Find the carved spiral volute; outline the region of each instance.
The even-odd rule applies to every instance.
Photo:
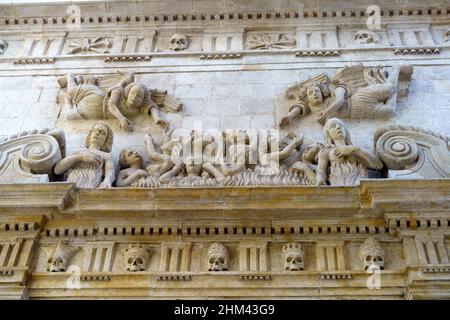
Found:
[[[19,154],[20,164],[23,169],[28,170],[33,173],[50,173],[57,162],[61,160],[61,152],[60,147],[57,141],[54,137],[47,135],[36,135],[25,138],[24,145]]]
[[[395,170],[401,170],[405,168],[405,166],[413,164],[417,161],[419,154],[419,149],[417,144],[414,140],[399,132],[391,131],[383,134],[376,143],[376,150],[378,155],[385,164],[387,165],[388,169]]]

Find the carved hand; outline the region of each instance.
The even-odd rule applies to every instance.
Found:
[[[360,149],[358,147],[354,146],[345,146],[341,147],[337,147],[337,148],[333,150],[333,155],[339,159],[352,155],[352,154],[358,152]]]

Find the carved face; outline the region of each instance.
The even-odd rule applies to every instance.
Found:
[[[47,270],[51,272],[62,272],[66,271],[67,265],[67,259],[63,256],[58,254],[54,254],[48,261],[48,265]]]
[[[384,257],[380,255],[374,254],[369,254],[364,257],[364,264],[365,270],[383,270],[384,268]]]
[[[315,106],[320,105],[323,101],[323,96],[319,86],[315,85],[310,85],[312,86],[308,86],[307,91],[307,97],[308,101],[311,106]]]
[[[370,44],[375,44],[380,42],[379,36],[375,32],[368,30],[359,30],[355,35],[355,41],[359,44],[367,45]]]
[[[184,50],[188,48],[188,37],[182,34],[175,34],[171,37],[170,42],[170,47],[169,45],[170,50],[176,51],[180,51]]]
[[[284,267],[286,271],[296,271],[303,270],[304,268],[304,263],[302,254],[299,252],[288,252],[285,256],[285,262]]]
[[[90,138],[90,145],[103,146],[106,142],[108,135],[108,131],[106,127],[101,124],[96,124],[92,130]]]
[[[145,92],[143,88],[142,87],[138,85],[134,85],[130,90],[128,95],[127,98],[127,104],[128,106],[139,107],[144,101],[145,96]]]
[[[302,155],[302,160],[310,162],[314,162],[316,159],[316,158],[320,151],[320,146],[316,145],[308,147],[304,150],[304,151]]]
[[[339,122],[335,121],[331,122],[329,122],[327,129],[329,135],[333,141],[334,142],[338,141],[345,140],[345,129]]]
[[[221,271],[227,271],[228,269],[228,258],[225,254],[221,253],[213,253],[209,255],[208,266],[208,271],[216,271],[214,272]]]
[[[120,157],[120,163],[122,167],[129,167],[135,164],[140,165],[141,163],[141,158],[137,152],[131,149],[125,149],[121,152]]]

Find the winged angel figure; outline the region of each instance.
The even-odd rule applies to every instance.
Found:
[[[131,122],[128,117],[136,116],[140,113],[144,113],[152,117],[158,126],[165,128],[169,127],[169,123],[160,116],[160,111],[167,112],[177,112],[181,110],[182,104],[164,91],[149,89],[143,84],[135,80],[135,74],[119,71],[115,74],[97,77],[93,76],[75,76],[71,74],[58,79],[59,86],[63,88],[67,87],[67,94],[65,100],[68,111],[66,116],[68,120],[95,119],[105,119],[113,117],[119,121],[123,129],[130,131],[132,130]]]
[[[335,117],[346,118],[383,118],[395,114],[397,95],[406,95],[409,82],[413,71],[411,66],[403,66],[397,67],[390,73],[378,67],[366,67],[360,65],[343,68],[329,81],[328,75],[324,74],[311,78],[288,89],[285,95],[289,101],[293,101],[286,116],[281,119],[280,126],[287,126],[294,118],[305,116],[312,112],[317,114],[319,123],[324,124],[328,118]]]

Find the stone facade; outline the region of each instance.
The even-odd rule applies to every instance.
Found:
[[[0,257],[0,298],[128,298],[151,299],[198,298],[427,299],[450,298],[449,228],[450,142],[450,8],[442,1],[384,1],[374,8],[369,1],[296,1],[184,0],[128,2],[114,1],[16,3],[0,6],[0,124]]]

